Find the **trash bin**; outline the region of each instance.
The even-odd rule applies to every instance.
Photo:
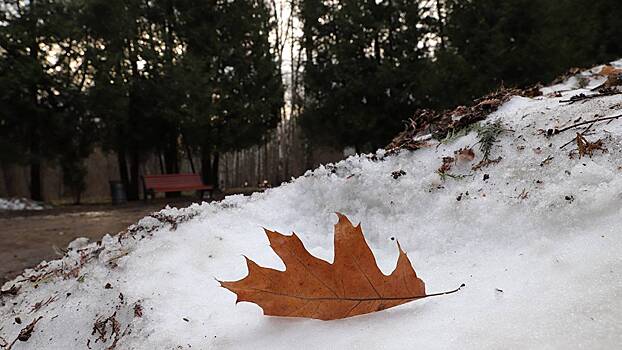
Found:
[[[112,204],[117,205],[122,204],[127,202],[127,200],[124,183],[120,181],[111,181],[109,182],[110,186],[111,196],[112,200]]]

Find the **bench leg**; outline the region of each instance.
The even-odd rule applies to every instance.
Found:
[[[151,199],[155,198],[155,191],[151,190],[146,190],[144,193],[144,200],[146,201],[150,199],[151,196]]]

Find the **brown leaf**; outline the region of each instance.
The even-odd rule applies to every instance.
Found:
[[[477,164],[472,167],[472,171],[476,171],[484,167],[486,167],[492,164],[494,164],[499,163],[502,159],[502,157],[500,156],[496,159],[483,159]]]
[[[598,74],[605,76],[617,75],[622,74],[622,69],[616,68],[610,65],[605,65]]]
[[[221,286],[237,294],[237,302],[247,301],[259,305],[263,310],[265,315],[314,318],[325,320],[338,319],[382,310],[432,295],[426,295],[424,282],[418,278],[407,256],[398,244],[399,254],[396,269],[388,276],[384,275],[378,267],[371,251],[364,238],[360,225],[355,227],[343,214],[337,214],[339,218],[334,230],[334,243],[335,255],[333,264],[312,256],[305,248],[299,238],[294,234],[287,236],[273,231],[265,230],[272,248],[285,264],[287,270],[283,271],[261,267],[247,258],[248,275],[241,280],[232,282],[220,282]],[[457,289],[446,293],[454,293]]]
[[[595,150],[599,150],[604,153],[608,150],[604,146],[603,141],[599,139],[598,141],[592,142],[588,141],[581,133],[576,133],[576,141],[578,149],[579,159],[586,155],[592,157]]]
[[[441,173],[442,174],[447,173],[450,169],[451,171],[452,166],[455,161],[456,160],[452,157],[448,157],[448,156],[442,158],[442,162],[441,166],[437,169],[437,173]]]
[[[137,317],[142,317],[143,315],[143,308],[141,304],[137,303],[134,307],[134,316]]]
[[[464,147],[466,148],[461,148],[457,151],[454,152],[456,156],[456,160],[459,161],[464,161],[468,162],[472,161],[475,157],[475,154],[471,147]]]

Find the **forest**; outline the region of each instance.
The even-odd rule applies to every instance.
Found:
[[[463,104],[501,86],[520,87],[549,82],[572,67],[584,67],[622,57],[622,2],[611,0],[544,0],[540,1],[444,0],[417,1],[401,0],[244,0],[2,0],[0,7],[0,163],[28,167],[30,198],[43,201],[41,163],[52,162],[61,166],[64,184],[78,197],[85,187],[85,160],[97,147],[117,158],[120,180],[125,184],[129,200],[139,198],[140,165],[149,155],[158,154],[162,173],[178,173],[181,154],[196,154],[202,161],[195,167],[206,183],[218,186],[219,155],[264,143],[283,122],[298,126],[304,135],[298,140],[307,151],[319,147],[354,148],[356,152],[369,152],[386,145],[419,109],[443,110]]]

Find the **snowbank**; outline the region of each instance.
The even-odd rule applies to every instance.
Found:
[[[446,144],[431,143],[429,147],[388,157],[355,156],[335,165],[323,166],[287,184],[250,197],[232,196],[219,203],[195,205],[185,209],[167,209],[144,219],[120,236],[108,236],[96,243],[75,242],[63,260],[44,263],[3,287],[17,295],[5,293],[0,311],[0,335],[10,343],[27,324],[41,316],[28,342],[16,342],[13,349],[104,349],[109,347],[121,349],[346,349],[480,349],[535,348],[612,349],[622,344],[622,235],[622,119],[595,124],[585,136],[591,142],[601,139],[608,152],[595,151],[594,156],[578,158],[574,142],[560,150],[581,128],[547,136],[547,131],[599,116],[622,114],[622,95],[607,96],[575,103],[559,103],[600,83],[605,79],[584,71],[589,86],[579,89],[577,79],[542,90],[546,95],[558,90],[562,97],[513,98],[486,120],[500,120],[506,130],[491,151],[491,158],[503,157],[500,162],[473,171],[471,167],[481,160],[475,131]],[[233,280],[246,276],[243,254],[264,266],[284,267],[269,247],[261,227],[287,232],[296,231],[313,254],[330,261],[332,257],[332,226],[336,221],[335,211],[347,214],[353,222],[360,222],[383,272],[392,271],[398,254],[393,237],[398,238],[431,293],[452,289],[465,282],[466,288],[453,295],[422,300],[377,313],[328,322],[314,320],[265,317],[256,305],[245,303],[235,304],[235,295],[220,287],[214,279]],[[458,161],[444,181],[436,172],[445,157],[464,147],[474,147],[476,159]],[[406,173],[394,179],[393,172],[401,170]]]
[[[0,198],[0,210],[42,210],[45,208],[43,204],[26,198]]]

